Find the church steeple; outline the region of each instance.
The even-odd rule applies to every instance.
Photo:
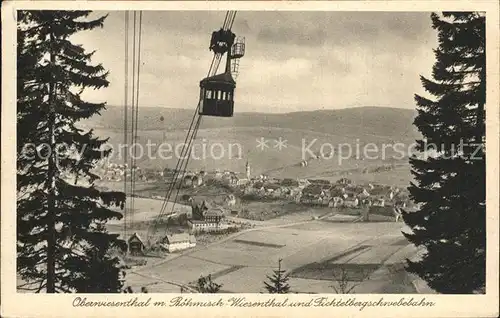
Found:
[[[250,166],[248,160],[246,162],[246,177],[249,181],[250,179],[250,173],[251,175]]]

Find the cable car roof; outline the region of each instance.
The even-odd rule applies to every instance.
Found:
[[[230,84],[235,85],[236,83],[232,76],[230,72],[226,72],[221,74],[220,74],[210,77],[204,78],[200,83],[200,84],[213,83],[217,83]]]

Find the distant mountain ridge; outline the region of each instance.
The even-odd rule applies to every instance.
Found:
[[[273,113],[236,112],[233,118],[204,117],[201,124],[200,129],[228,128],[236,127],[283,128],[318,132],[337,135],[345,135],[352,136],[369,134],[395,140],[405,139],[415,139],[419,137],[419,133],[413,125],[413,121],[416,115],[416,110],[398,108],[382,107],[357,107],[344,109],[304,111],[277,114]],[[167,131],[187,130],[193,117],[194,109],[177,109],[157,107],[140,107],[138,124],[139,130],[146,131],[158,130]],[[97,128],[101,130],[123,131],[123,122],[124,116],[123,107],[107,106],[106,110],[102,112],[101,116],[95,116],[81,123],[88,128]]]

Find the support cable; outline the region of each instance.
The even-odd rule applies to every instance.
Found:
[[[124,73],[124,80],[125,78],[124,87],[124,141],[123,139],[124,145],[128,145],[128,63],[129,65],[128,56],[128,45],[129,23],[129,12],[125,11],[125,52],[124,60],[125,58]],[[124,238],[127,239],[127,208],[125,204],[124,217]],[[128,170],[124,169],[124,192],[127,196],[127,171]],[[128,161],[127,150],[125,152],[123,161],[125,165]]]
[[[134,130],[135,118],[134,119],[135,112],[135,86],[136,82],[135,78],[136,74],[136,13],[134,10],[133,15],[133,24],[132,57],[132,90],[131,97],[132,101],[131,110],[131,129],[130,134],[131,146],[134,146]],[[133,187],[133,181],[135,177],[135,170],[133,166],[133,160],[131,155],[129,164],[130,172],[130,195],[129,208],[131,227],[132,228],[133,221],[134,217],[134,194],[132,189]],[[126,151],[130,151],[129,147]]]
[[[136,161],[137,157],[138,126],[138,117],[140,85],[140,74],[141,52],[142,24],[142,10],[139,13],[138,31],[137,68],[137,77],[136,75],[137,82],[135,86],[136,91],[135,92],[135,109],[133,107],[133,111],[135,111],[134,118],[132,133],[133,134],[134,154],[132,158],[132,167],[137,167]],[[135,190],[137,174],[137,169],[134,169],[132,181],[132,190],[131,188],[132,196],[132,210],[136,209],[135,208]]]

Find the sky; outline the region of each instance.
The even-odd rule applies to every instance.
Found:
[[[238,11],[232,30],[236,35],[245,37],[246,55],[241,59],[235,95],[235,111],[248,112],[271,112],[275,113],[368,106],[377,106],[415,109],[413,97],[415,93],[424,93],[418,75],[429,76],[434,60],[433,48],[437,46],[436,31],[431,29],[430,12],[334,12]],[[178,108],[195,108],[198,101],[200,80],[207,75],[213,53],[208,49],[211,33],[221,27],[225,17],[225,11],[143,11],[142,30],[139,106]],[[81,32],[74,37],[74,43],[82,44],[87,51],[96,50],[91,63],[101,63],[110,71],[108,88],[95,91],[86,91],[85,96],[93,101],[105,101],[110,105],[123,105],[124,99],[125,31],[123,11],[94,12],[93,16],[109,14],[102,28]],[[132,32],[128,42],[132,44]]]

